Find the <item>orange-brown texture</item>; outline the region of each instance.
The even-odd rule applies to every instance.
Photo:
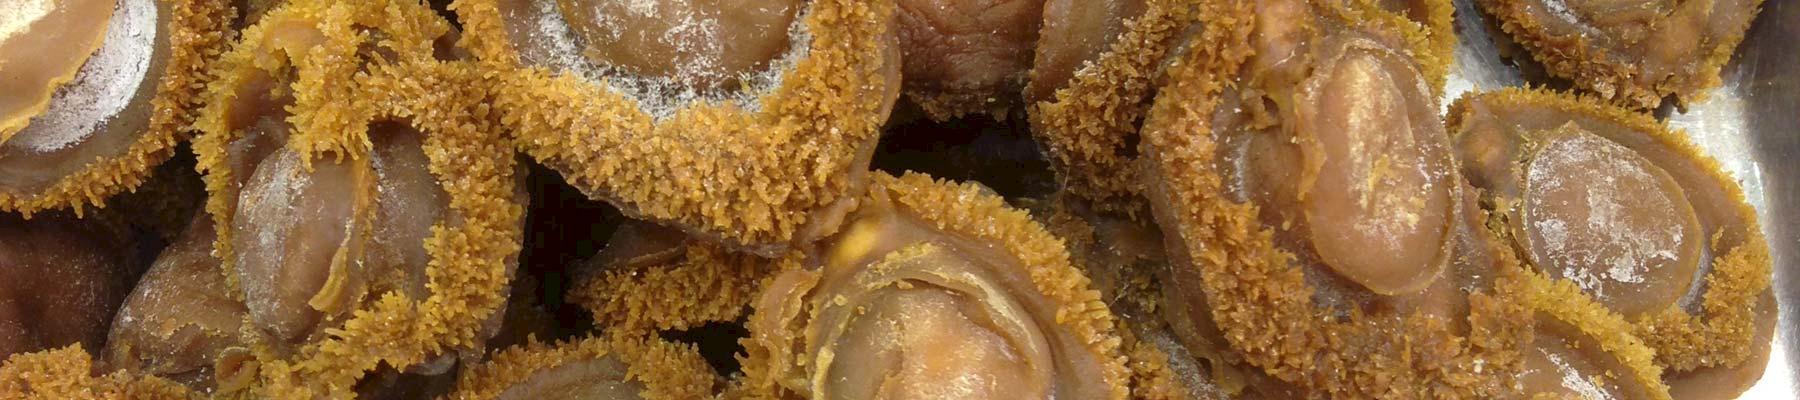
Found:
[[[1160,233],[1152,224],[1098,214],[1065,194],[1027,207],[1049,230],[1066,243],[1073,262],[1091,281],[1092,286],[1118,317],[1121,351],[1128,357],[1127,366],[1132,372],[1130,387],[1132,399],[1202,399],[1225,398],[1242,390],[1219,381],[1218,366],[1197,364],[1187,349],[1178,349],[1170,326],[1158,315],[1162,308],[1158,274],[1168,267]]]
[[[1678,104],[1690,104],[1706,99],[1709,90],[1721,84],[1719,73],[1743,38],[1762,0],[1677,1],[1655,0],[1611,1],[1515,0],[1484,0],[1477,2],[1488,15],[1498,19],[1500,28],[1526,49],[1549,72],[1597,95],[1602,99],[1636,109],[1655,109],[1665,97],[1674,97]]]
[[[106,399],[180,400],[193,398],[197,395],[177,383],[154,377],[138,377],[125,372],[116,372],[100,375],[88,353],[79,345],[71,345],[63,348],[11,357],[0,365],[0,397],[9,398]]]
[[[234,389],[259,396],[299,397],[347,395],[360,377],[384,364],[402,369],[462,352],[479,352],[503,309],[521,238],[522,205],[517,195],[513,151],[499,136],[494,114],[487,105],[486,79],[473,64],[442,60],[438,39],[450,33],[450,25],[421,3],[376,1],[290,2],[263,16],[259,24],[246,30],[242,42],[222,59],[219,79],[210,89],[212,100],[199,125],[204,132],[195,145],[211,194],[207,205],[219,230],[218,253],[221,260],[236,260],[232,221],[242,210],[236,203],[248,154],[235,147],[248,134],[282,133],[271,139],[283,151],[302,155],[302,170],[340,163],[398,163],[428,169],[448,208],[417,243],[383,243],[393,236],[371,237],[376,225],[347,238],[372,247],[369,262],[391,258],[378,253],[381,247],[422,247],[429,264],[402,263],[404,268],[424,273],[423,294],[395,276],[408,273],[388,268],[365,271],[347,268],[375,268],[379,263],[342,263],[333,255],[333,268],[320,293],[332,293],[344,303],[324,334],[298,342],[277,342],[252,323],[245,330],[250,352],[219,372],[222,376],[243,377],[250,385]],[[417,135],[424,166],[385,149],[407,131]],[[291,101],[282,115],[266,116],[257,108],[285,96]],[[248,282],[229,264],[223,273],[234,292],[242,293]],[[376,205],[396,205],[375,194],[363,195]],[[345,281],[359,271],[366,274],[363,286]],[[391,256],[413,260],[404,251]],[[382,175],[377,179],[414,179]],[[380,208],[359,213],[383,214]]]
[[[194,121],[209,65],[222,52],[235,16],[224,0],[197,1],[156,1],[156,34],[149,68],[130,103],[106,122],[98,124],[92,137],[54,150],[38,151],[16,143],[0,146],[0,209],[29,215],[46,210],[73,208],[79,215],[88,206],[103,207],[109,197],[141,186],[156,166],[171,157],[176,143],[186,138],[188,126]],[[70,4],[99,4],[112,11],[111,2],[97,1]],[[17,49],[0,48],[0,58],[9,57]],[[8,130],[0,136],[0,142],[13,142],[5,139],[17,130]],[[21,134],[70,134],[65,132],[27,132]],[[20,52],[38,58],[40,50]],[[60,47],[68,43],[58,40],[49,43]],[[13,76],[10,66],[6,73],[9,83]],[[30,98],[8,94],[7,99]],[[105,18],[94,25],[105,27]],[[21,41],[6,41],[9,47]],[[65,36],[48,36],[60,40]],[[10,119],[0,125],[11,125]]]
[[[892,1],[823,0],[810,2],[799,25],[805,36],[804,56],[784,66],[778,85],[763,93],[741,93],[754,107],[734,101],[683,101],[679,99],[634,99],[612,86],[583,78],[584,71],[555,70],[539,65],[523,65],[520,45],[501,7],[520,7],[512,2],[468,1],[453,4],[466,30],[463,42],[500,86],[493,106],[521,149],[558,172],[592,198],[607,200],[630,216],[682,229],[692,235],[767,257],[833,232],[865,183],[868,163],[882,124],[899,92],[899,61],[892,24]],[[650,101],[663,102],[674,100],[673,109],[654,115],[640,106]],[[608,76],[610,80],[631,79],[627,76]]]
[[[1008,208],[1001,199],[977,185],[942,182],[917,173],[894,177],[879,173],[845,231],[827,241],[807,268],[784,271],[763,287],[750,320],[742,386],[755,397],[834,396],[864,397],[902,394],[952,396],[1084,398],[1126,398],[1131,374],[1119,349],[1114,317],[1078,270],[1070,264],[1064,245],[1022,212]],[[869,365],[886,365],[892,369],[868,369]],[[964,376],[956,381],[944,380],[946,376]]]
[[[609,332],[629,332],[640,333],[694,328],[706,323],[734,321],[744,313],[759,286],[782,261],[763,259],[752,255],[730,252],[715,244],[687,238],[678,231],[639,224],[626,225],[613,235],[606,249],[587,264],[587,276],[579,279],[569,295],[569,301],[582,306],[590,312],[597,326]]]
[[[1755,355],[1757,333],[1773,322],[1764,316],[1762,299],[1770,292],[1772,265],[1767,244],[1754,213],[1737,184],[1720,169],[1717,161],[1705,156],[1681,134],[1646,115],[1603,103],[1598,98],[1536,89],[1507,89],[1468,96],[1451,106],[1450,122],[1464,151],[1465,171],[1489,196],[1482,204],[1494,208],[1497,229],[1553,278],[1566,282],[1571,275],[1558,273],[1603,267],[1611,274],[1611,265],[1562,265],[1570,259],[1537,256],[1530,241],[1542,227],[1521,223],[1531,219],[1518,209],[1541,190],[1527,187],[1532,182],[1519,176],[1535,166],[1526,156],[1532,137],[1580,132],[1628,154],[1673,187],[1636,186],[1610,203],[1622,209],[1607,211],[1608,217],[1629,216],[1651,198],[1668,198],[1684,207],[1655,217],[1655,224],[1641,223],[1614,226],[1596,243],[1570,233],[1563,246],[1588,246],[1598,251],[1616,246],[1611,239],[1637,237],[1625,229],[1639,229],[1651,225],[1666,229],[1682,226],[1699,231],[1694,246],[1704,246],[1705,251],[1692,253],[1672,251],[1678,243],[1663,243],[1668,257],[1707,257],[1675,263],[1645,263],[1642,267],[1672,269],[1677,276],[1661,277],[1664,271],[1645,270],[1637,283],[1604,286],[1582,281],[1584,292],[1608,307],[1604,310],[1632,323],[1630,330],[1655,351],[1656,363],[1673,373],[1735,368]],[[1680,267],[1693,261],[1708,266],[1702,280],[1689,283],[1696,269]],[[1674,289],[1631,289],[1657,284],[1651,278],[1673,280]],[[1587,173],[1617,173],[1628,168],[1619,167]],[[1596,291],[1619,286],[1612,294]],[[1652,299],[1618,299],[1633,296]]]
[[[452,399],[625,399],[670,400],[711,398],[721,380],[692,345],[665,342],[654,337],[604,336],[585,338],[570,342],[549,344],[534,342],[496,352],[485,362],[464,367],[458,378],[456,391],[446,397]]]
[[[1165,282],[1196,302],[1185,302],[1193,320],[1211,322],[1220,338],[1245,361],[1298,395],[1324,397],[1480,397],[1507,394],[1519,365],[1518,348],[1529,340],[1531,326],[1519,299],[1524,270],[1498,243],[1477,241],[1469,254],[1494,254],[1494,259],[1451,258],[1452,265],[1465,264],[1491,272],[1492,280],[1439,287],[1452,281],[1447,273],[1413,294],[1403,284],[1388,297],[1376,286],[1335,283],[1318,269],[1317,258],[1305,257],[1311,250],[1280,237],[1290,225],[1268,219],[1257,196],[1245,196],[1235,182],[1244,178],[1227,173],[1230,139],[1239,128],[1296,129],[1296,101],[1282,82],[1306,77],[1308,55],[1337,40],[1364,40],[1363,57],[1388,51],[1388,65],[1411,67],[1379,70],[1391,82],[1426,81],[1425,38],[1401,28],[1411,23],[1366,3],[1202,2],[1199,20],[1211,22],[1171,73],[1169,85],[1162,88],[1142,134],[1152,176],[1149,191],[1153,210],[1169,241],[1172,279]],[[1429,123],[1409,123],[1401,130],[1353,131],[1355,135],[1418,132],[1420,142],[1429,140],[1436,119],[1433,93],[1423,84],[1404,86],[1408,97],[1425,96]],[[1412,296],[1467,301],[1467,309],[1448,313],[1421,306],[1441,303]],[[1225,103],[1262,96],[1270,100],[1231,108]],[[1406,113],[1422,106],[1409,103],[1382,114]],[[1257,109],[1264,111],[1239,120],[1222,117]],[[1437,181],[1432,185],[1459,185],[1453,181]],[[1384,95],[1379,92],[1338,96]]]
[[[1135,212],[1143,209],[1132,144],[1145,113],[1156,81],[1163,73],[1164,64],[1188,36],[1197,21],[1192,0],[1046,0],[1045,19],[1025,96],[1032,130],[1042,143],[1064,189],[1108,212]]]

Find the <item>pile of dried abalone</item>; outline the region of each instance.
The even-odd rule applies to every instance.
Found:
[[[1759,0],[1590,2],[1479,0],[1482,14],[1454,15],[1449,0],[196,0],[14,0],[0,5],[0,326],[0,398],[909,398],[1172,399],[1231,398],[1731,398],[1762,376],[1776,319],[1768,244],[1739,185],[1649,109],[1704,99],[1756,13]],[[1536,85],[1445,97],[1457,19],[1483,19]]]

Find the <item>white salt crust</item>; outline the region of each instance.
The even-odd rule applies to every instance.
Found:
[[[1579,394],[1580,398],[1587,400],[1605,400],[1613,398],[1602,387],[1601,383],[1596,381],[1591,377],[1585,376],[1578,370],[1574,368],[1558,354],[1553,354],[1543,350],[1539,349],[1548,360],[1557,367],[1557,372],[1561,377],[1561,387]]]
[[[698,43],[705,48],[683,48],[683,52],[712,55],[716,57],[703,57],[679,69],[683,72],[673,77],[655,77],[637,76],[609,66],[593,63],[582,55],[579,40],[567,24],[554,0],[535,0],[529,18],[508,18],[514,22],[531,24],[523,30],[530,33],[532,41],[548,45],[551,49],[547,52],[524,50],[523,58],[528,62],[582,77],[591,83],[607,85],[613,91],[637,102],[641,110],[659,121],[674,115],[676,111],[696,102],[734,104],[750,113],[760,111],[759,98],[780,85],[785,73],[808,56],[811,38],[805,27],[807,10],[800,10],[789,29],[790,45],[787,51],[770,62],[766,70],[738,75],[740,90],[700,90],[683,83],[690,77],[706,77],[710,65],[723,50],[721,41],[715,40]],[[701,33],[707,36],[714,36],[719,28],[716,20],[681,15],[664,17],[683,19],[676,30]],[[654,14],[659,10],[658,2],[676,0],[632,0],[628,9],[641,16]]]
[[[282,151],[272,155],[259,166],[254,179],[268,179],[264,184],[248,183],[239,196],[241,207],[238,218],[253,214],[273,214],[286,215],[285,220],[295,220],[295,209],[300,195],[311,182],[299,166],[299,157],[292,152]],[[274,300],[278,289],[269,283],[275,279],[241,279],[242,290],[248,306],[252,313],[275,308]],[[281,249],[288,246],[295,224],[280,224],[259,229],[256,237],[257,249]],[[267,265],[279,265],[289,253],[282,251],[265,251],[254,254],[245,249],[240,249],[236,260],[228,261],[240,265],[252,258],[272,258],[276,260]],[[238,274],[246,273],[239,269]]]
[[[0,0],[0,43],[3,43],[26,28],[49,14],[52,9],[51,0]]]
[[[1580,135],[1544,149],[1533,163],[1543,168],[1531,167],[1527,178],[1531,184],[1529,198],[1538,199],[1543,192],[1557,190],[1566,185],[1581,185],[1585,190],[1585,204],[1576,205],[1587,209],[1586,221],[1570,221],[1547,218],[1533,218],[1532,226],[1540,235],[1553,263],[1565,266],[1563,278],[1574,282],[1586,292],[1603,299],[1609,296],[1604,290],[1604,282],[1627,283],[1643,283],[1652,263],[1674,261],[1677,257],[1673,249],[1664,246],[1678,246],[1684,234],[1682,225],[1677,224],[1661,232],[1646,232],[1640,229],[1619,229],[1627,213],[1619,199],[1629,199],[1640,206],[1670,210],[1677,209],[1666,196],[1631,196],[1645,190],[1620,181],[1635,182],[1655,181],[1648,171],[1637,168],[1612,168],[1600,179],[1566,182],[1562,176],[1551,176],[1552,171],[1566,171],[1571,168],[1556,165],[1589,165],[1597,160],[1613,160],[1604,165],[1627,166],[1627,158],[1635,156],[1631,150],[1609,140],[1588,135]],[[1607,240],[1596,249],[1571,243],[1580,240]]]
[[[127,106],[144,80],[154,48],[158,18],[155,0],[121,0],[116,4],[102,44],[78,71],[73,81],[59,88],[54,94],[46,111],[32,119],[28,126],[5,143],[7,147],[23,149],[30,153],[46,153],[61,150],[83,141],[100,130]]]

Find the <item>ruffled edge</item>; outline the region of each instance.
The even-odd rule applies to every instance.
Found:
[[[1058,325],[1069,330],[1100,363],[1098,379],[1111,387],[1110,399],[1126,399],[1135,373],[1122,351],[1122,341],[1117,332],[1117,321],[1096,290],[1090,288],[1088,278],[1071,263],[1063,242],[1024,212],[1007,206],[1004,200],[977,184],[937,180],[927,175],[910,172],[897,177],[878,172],[873,174],[867,198],[888,197],[897,208],[946,234],[981,243],[998,243],[997,249],[1015,258],[1041,294],[1059,305],[1054,315]],[[751,336],[743,340],[748,355],[741,358],[744,375],[730,393],[745,398],[783,398],[782,384],[800,365],[801,337],[793,334],[805,330],[801,317],[812,283],[805,277],[778,275],[763,287],[758,305],[780,303],[780,309],[759,309],[754,312],[780,314],[766,321],[789,321],[789,326],[771,326],[752,315]],[[771,288],[792,287],[801,289],[784,294]]]
[[[284,18],[301,18],[316,23],[326,40],[297,59],[260,56],[242,44],[226,54],[211,90],[211,102],[200,124],[204,132],[194,145],[211,194],[207,207],[220,231],[215,247],[221,259],[230,259],[230,219],[234,209],[221,193],[229,193],[230,165],[225,161],[226,146],[243,133],[229,130],[223,115],[230,113],[232,85],[251,73],[292,68],[299,77],[292,87],[296,100],[288,120],[294,127],[288,145],[303,154],[354,159],[367,156],[373,145],[366,132],[370,121],[400,119],[425,134],[424,149],[431,170],[449,195],[449,207],[463,222],[457,228],[438,223],[423,244],[432,259],[427,269],[429,298],[411,299],[397,293],[361,300],[356,311],[322,340],[304,344],[286,359],[266,343],[251,345],[256,362],[240,366],[258,378],[249,389],[260,396],[290,398],[348,395],[359,378],[382,363],[403,368],[449,350],[482,347],[480,333],[487,316],[502,309],[509,280],[507,263],[521,251],[523,206],[514,201],[516,162],[513,150],[499,135],[485,86],[488,78],[473,63],[435,61],[432,41],[449,30],[449,24],[421,3],[368,0],[334,2],[301,0],[284,4],[245,32],[243,43],[261,43],[264,24]],[[393,51],[397,59],[358,60],[355,51],[371,37],[359,27],[374,27],[386,35],[378,44]],[[221,267],[236,298],[237,281],[228,264]]]
[[[1248,362],[1278,379],[1321,395],[1387,397],[1475,397],[1507,392],[1521,361],[1518,351],[1532,331],[1521,302],[1523,270],[1509,252],[1499,251],[1495,283],[1490,291],[1470,294],[1469,336],[1456,335],[1446,322],[1418,315],[1395,318],[1373,318],[1358,313],[1342,319],[1315,307],[1302,271],[1290,265],[1294,257],[1274,244],[1271,229],[1260,224],[1254,205],[1236,203],[1224,195],[1224,180],[1214,168],[1215,141],[1206,132],[1211,130],[1211,117],[1235,71],[1253,52],[1246,44],[1255,21],[1251,5],[1222,0],[1203,1],[1200,20],[1215,22],[1196,40],[1198,44],[1172,73],[1171,84],[1162,88],[1143,130],[1145,155],[1159,171],[1181,171],[1190,178],[1161,181],[1149,189],[1162,209],[1157,216],[1169,234],[1184,238],[1185,246],[1169,250],[1186,252],[1203,276],[1200,289],[1212,300],[1212,314],[1231,346]],[[1405,348],[1397,352],[1351,351],[1357,343],[1378,343]],[[1409,38],[1414,46],[1424,42]]]
[[[1640,109],[1655,109],[1664,97],[1675,95],[1680,102],[1693,103],[1705,100],[1709,90],[1722,84],[1720,72],[1743,39],[1754,17],[1744,21],[1709,49],[1701,49],[1704,54],[1693,74],[1671,74],[1650,87],[1634,83],[1640,73],[1633,64],[1635,60],[1616,60],[1609,51],[1595,48],[1586,37],[1551,37],[1544,33],[1544,23],[1532,17],[1525,9],[1533,7],[1524,0],[1483,0],[1477,2],[1486,13],[1498,20],[1500,29],[1524,47],[1533,59],[1544,66],[1547,71],[1618,105]],[[1752,0],[1749,6],[1753,9],[1760,7],[1761,0]]]
[[[1456,136],[1476,102],[1518,106],[1547,107],[1618,124],[1634,132],[1641,132],[1703,168],[1708,176],[1725,191],[1744,225],[1737,227],[1740,243],[1726,243],[1715,233],[1709,236],[1713,270],[1705,276],[1707,289],[1700,299],[1705,316],[1695,316],[1677,306],[1637,317],[1632,330],[1656,351],[1657,362],[1673,371],[1737,364],[1746,358],[1755,332],[1757,297],[1770,290],[1772,282],[1772,257],[1754,208],[1748,203],[1740,186],[1725,173],[1717,160],[1707,156],[1682,133],[1670,129],[1650,116],[1601,102],[1597,97],[1559,92],[1538,88],[1508,88],[1487,92],[1467,95],[1452,104],[1446,122]]]
[[[1032,133],[1040,141],[1057,174],[1057,179],[1063,190],[1092,203],[1102,211],[1133,213],[1145,207],[1140,197],[1142,190],[1132,159],[1128,155],[1130,138],[1138,133],[1137,122],[1147,114],[1159,68],[1170,52],[1181,45],[1175,41],[1189,25],[1198,22],[1193,0],[1147,0],[1144,14],[1125,22],[1126,30],[1097,58],[1078,70],[1067,84],[1054,90],[1051,100],[1026,104]],[[1028,74],[1033,78],[1026,91],[1031,93],[1036,74],[1035,69]]]
[[[235,15],[231,6],[220,0],[179,1],[158,0],[159,7],[170,7],[169,57],[152,103],[148,123],[136,141],[123,153],[110,158],[94,160],[82,169],[62,178],[40,192],[23,195],[0,190],[0,210],[22,213],[28,217],[35,213],[55,209],[72,208],[77,215],[83,215],[88,205],[103,209],[108,198],[121,192],[134,191],[147,180],[155,167],[172,157],[177,143],[187,139],[189,126],[195,119],[202,96],[201,85],[209,80],[207,72],[227,43]]]
[[[1661,379],[1663,368],[1652,361],[1655,351],[1645,345],[1644,341],[1632,334],[1634,330],[1630,322],[1590,298],[1571,282],[1564,280],[1553,280],[1539,273],[1529,273],[1527,298],[1532,310],[1573,326],[1582,334],[1587,335],[1599,342],[1601,350],[1618,358],[1628,370],[1623,372],[1631,374],[1631,378],[1644,383],[1653,400],[1669,400],[1668,386]]]
[[[466,30],[463,41],[487,71],[502,82],[494,105],[521,150],[559,172],[591,198],[607,200],[632,217],[679,227],[689,234],[768,257],[777,256],[792,245],[828,235],[837,216],[814,214],[848,211],[840,201],[854,197],[865,183],[857,175],[866,169],[881,127],[899,91],[899,83],[886,79],[900,67],[891,18],[895,8],[892,0],[816,0],[804,14],[803,21],[812,40],[807,57],[799,61],[772,91],[759,98],[760,110],[752,112],[730,103],[691,103],[660,122],[640,109],[632,98],[571,74],[522,65],[506,36],[496,4],[491,0],[461,0],[451,6],[461,17]]]
[[[749,254],[733,253],[713,244],[690,240],[680,246],[678,259],[645,266],[597,265],[601,270],[577,281],[567,294],[569,302],[579,305],[590,312],[596,326],[609,332],[651,333],[666,330],[682,330],[713,322],[731,322],[744,314],[763,281],[772,270],[798,267],[778,267],[779,260],[763,259]]]
[[[59,398],[104,399],[182,400],[200,397],[181,384],[151,376],[134,376],[125,372],[95,375],[96,369],[90,356],[78,343],[62,348],[15,355],[6,360],[0,367],[0,398]]]
[[[652,337],[623,336],[585,337],[577,341],[546,344],[535,341],[495,353],[484,363],[464,367],[457,380],[456,390],[446,397],[450,399],[493,399],[508,389],[527,380],[538,372],[572,362],[613,358],[627,366],[627,378],[644,384],[643,398],[650,400],[673,399],[700,399],[712,397],[720,379],[692,345],[671,343]]]

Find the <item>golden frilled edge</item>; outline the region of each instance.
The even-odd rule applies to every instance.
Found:
[[[1655,351],[1646,346],[1643,340],[1632,334],[1634,330],[1631,324],[1622,317],[1587,296],[1571,282],[1564,280],[1554,280],[1537,272],[1530,272],[1526,281],[1528,302],[1533,310],[1575,327],[1581,334],[1590,336],[1600,344],[1601,350],[1618,358],[1628,371],[1613,371],[1631,374],[1636,381],[1645,383],[1653,400],[1669,400],[1668,386],[1660,379],[1664,368],[1653,362]]]
[[[1197,21],[1194,9],[1195,0],[1147,0],[1144,15],[1125,21],[1125,29],[1100,56],[1076,73],[1063,88],[1054,89],[1053,99],[1026,105],[1032,132],[1042,142],[1063,190],[1089,201],[1108,212],[1133,212],[1143,207],[1134,166],[1121,152],[1128,152],[1128,138],[1136,133],[1136,125],[1147,109],[1145,105],[1157,78],[1157,71],[1184,30]],[[1030,76],[1034,80],[1027,85],[1039,85],[1034,68]],[[1027,94],[1035,89],[1028,86]]]
[[[1228,198],[1213,159],[1217,145],[1207,132],[1224,88],[1235,79],[1234,72],[1252,52],[1245,44],[1253,24],[1251,5],[1222,0],[1204,2],[1201,20],[1216,21],[1202,35],[1157,99],[1143,133],[1147,156],[1166,179],[1150,189],[1167,200],[1163,223],[1188,242],[1169,251],[1185,251],[1192,264],[1204,277],[1201,287],[1212,301],[1212,315],[1229,343],[1250,364],[1283,381],[1319,395],[1358,397],[1477,397],[1506,392],[1515,378],[1503,371],[1520,369],[1519,349],[1530,337],[1529,311],[1519,299],[1525,271],[1505,248],[1493,248],[1498,258],[1495,285],[1488,291],[1470,295],[1469,336],[1455,335],[1445,321],[1414,314],[1399,318],[1378,319],[1356,314],[1342,319],[1314,306],[1311,296],[1313,292],[1291,255],[1273,244],[1272,230],[1260,223],[1254,205],[1236,203]],[[1394,352],[1366,349],[1372,344]]]
[[[512,147],[498,136],[481,71],[467,62],[442,62],[431,58],[431,39],[447,31],[449,25],[422,4],[403,1],[364,0],[343,2],[294,1],[262,18],[263,24],[291,17],[314,21],[326,40],[308,49],[298,58],[260,57],[242,45],[227,54],[211,89],[210,104],[200,125],[204,133],[194,144],[210,195],[207,207],[219,229],[215,248],[221,259],[230,259],[230,204],[218,196],[231,182],[226,146],[244,133],[228,130],[223,117],[230,112],[232,85],[260,71],[281,71],[291,63],[298,77],[291,87],[297,103],[290,107],[293,132],[289,145],[302,154],[348,158],[367,157],[372,145],[366,133],[370,122],[389,119],[405,121],[426,135],[423,144],[431,173],[439,178],[454,213],[463,217],[463,226],[436,225],[423,245],[432,258],[427,270],[429,298],[412,300],[396,293],[367,300],[326,339],[302,346],[291,359],[280,359],[265,345],[254,346],[256,382],[249,388],[259,396],[289,398],[349,395],[359,377],[382,362],[400,369],[454,348],[478,348],[483,340],[477,335],[483,322],[503,304],[508,281],[506,261],[520,252],[523,206],[513,201],[515,164]],[[372,27],[388,35],[380,44],[393,50],[399,59],[354,62],[356,47],[368,39],[358,28]],[[259,43],[264,33],[262,23],[245,31],[243,43]],[[223,268],[235,298],[237,282],[227,263]]]
[[[1062,188],[1108,212],[1136,213],[1144,209],[1140,174],[1131,158],[1130,137],[1138,133],[1139,121],[1147,113],[1149,97],[1163,72],[1158,71],[1172,51],[1184,45],[1177,42],[1192,23],[1212,24],[1212,20],[1197,15],[1198,0],[1150,0],[1144,15],[1126,22],[1126,31],[1110,45],[1109,49],[1071,79],[1067,86],[1055,90],[1053,99],[1028,105],[1034,135],[1043,141]],[[1435,94],[1442,95],[1454,49],[1453,6],[1448,0],[1426,0],[1429,19],[1419,22],[1381,8],[1369,0],[1351,0],[1340,3],[1314,0],[1313,7],[1334,11],[1334,18],[1382,27],[1398,34],[1415,58]],[[1252,14],[1228,18],[1255,18]]]
[[[1082,202],[1059,192],[1040,207],[1027,207],[1042,214],[1034,214],[1047,230],[1064,241],[1074,263],[1090,280],[1091,286],[1100,293],[1116,316],[1116,331],[1121,339],[1121,350],[1127,359],[1127,366],[1130,371],[1130,399],[1142,400],[1211,399],[1216,394],[1194,384],[1197,380],[1211,377],[1195,376],[1185,380],[1173,364],[1169,353],[1145,336],[1169,334],[1169,327],[1160,319],[1160,295],[1152,269],[1162,266],[1140,263],[1116,264],[1110,260],[1102,260],[1083,255],[1101,251],[1108,244],[1099,239],[1092,223],[1076,211],[1071,210],[1072,204]],[[1110,273],[1113,287],[1105,287],[1096,276]]]
[[[156,82],[157,92],[152,100],[149,120],[138,138],[123,153],[111,158],[94,160],[81,169],[59,180],[40,192],[23,194],[0,191],[0,210],[22,213],[28,217],[34,213],[71,207],[77,215],[83,214],[88,205],[103,209],[107,198],[124,191],[133,191],[147,180],[155,167],[171,157],[177,144],[187,139],[189,126],[193,122],[201,95],[200,87],[206,80],[210,60],[218,56],[228,40],[235,15],[233,8],[223,0],[180,1],[157,0],[172,11],[170,18],[169,55],[164,75]]]
[[[1703,57],[1693,74],[1675,74],[1649,87],[1632,82],[1639,73],[1631,60],[1622,60],[1606,57],[1584,37],[1549,37],[1544,34],[1544,24],[1523,9],[1532,6],[1520,0],[1485,0],[1476,2],[1490,15],[1496,16],[1502,31],[1527,48],[1530,56],[1554,75],[1567,79],[1577,86],[1598,93],[1612,103],[1638,109],[1655,109],[1664,97],[1675,95],[1683,105],[1705,100],[1709,89],[1721,86],[1720,73],[1744,38],[1744,33],[1751,21],[1747,20],[1708,49],[1702,49]],[[1762,0],[1752,0],[1751,9],[1759,8]]]
[[[906,90],[902,93],[932,121],[946,121],[972,115],[987,115],[997,119],[1005,119],[1008,109],[1015,104],[1009,97],[996,95],[1012,94],[1004,91],[994,93],[972,92],[953,92],[941,90]]]
[[[430,61],[429,38],[447,31],[449,25],[422,5],[404,3],[370,0],[335,2],[319,0],[296,0],[283,3],[262,17],[258,24],[244,29],[240,38],[213,65],[203,108],[194,126],[201,132],[192,145],[209,195],[204,209],[211,214],[219,235],[215,247],[221,259],[232,259],[229,218],[235,213],[234,171],[229,168],[229,146],[246,133],[232,128],[228,119],[238,111],[237,88],[260,76],[272,77],[278,83],[292,80],[291,85],[275,89],[291,92],[295,102],[286,108],[291,132],[287,145],[303,156],[303,164],[309,169],[314,155],[330,154],[341,160],[365,157],[372,145],[367,135],[367,123],[373,119],[376,104],[355,94],[359,70],[365,67],[357,55],[359,47],[369,41],[369,35],[357,27],[377,27],[393,37],[383,42],[403,58],[400,62],[420,63]],[[288,28],[287,24],[305,24],[318,35],[301,40],[285,40],[272,36],[271,29]],[[222,272],[234,298],[240,298],[238,278],[227,262]],[[396,23],[404,18],[439,22],[436,31],[416,29],[420,23]],[[469,104],[480,102],[472,97]]]
[[[679,227],[692,235],[772,258],[796,243],[823,236],[831,218],[816,218],[814,212],[856,195],[861,185],[851,176],[863,170],[900,82],[889,82],[885,74],[898,68],[892,23],[893,1],[821,0],[812,2],[802,20],[812,40],[806,57],[785,74],[779,86],[759,98],[760,110],[750,111],[729,103],[691,103],[661,121],[646,113],[623,94],[570,73],[520,65],[519,57],[508,41],[493,0],[463,0],[451,5],[465,24],[463,43],[501,84],[494,105],[520,149],[559,172],[590,197],[608,200],[633,217]]]
[[[741,253],[732,253],[717,245],[691,240],[681,246],[679,258],[665,263],[645,266],[599,266],[606,269],[580,279],[568,294],[569,300],[589,311],[596,326],[609,332],[647,333],[665,330],[682,330],[713,322],[730,322],[740,317],[751,302],[762,283],[772,271],[798,268],[798,260],[791,257],[772,260]]]
[[[181,384],[151,376],[134,376],[123,371],[95,376],[96,369],[90,356],[78,343],[66,347],[38,352],[14,355],[0,365],[0,398],[114,399],[157,400],[191,399],[200,397]]]
[[[1010,208],[1003,199],[976,184],[937,180],[927,175],[909,172],[898,177],[875,171],[866,198],[882,195],[938,231],[982,243],[990,243],[1016,260],[1039,292],[1059,305],[1054,315],[1059,328],[1067,329],[1099,362],[1100,375],[1086,378],[1106,382],[1113,392],[1108,398],[1125,399],[1134,372],[1127,367],[1116,319],[1083,273],[1071,263],[1062,240],[1052,235],[1023,211]],[[753,331],[751,337],[743,339],[748,355],[742,357],[743,376],[733,390],[744,398],[777,398],[782,377],[789,369],[799,367],[799,343],[789,343],[789,348],[769,348],[757,341],[759,335]],[[805,302],[804,292],[782,300],[789,303]],[[805,326],[791,326],[784,329],[803,330]],[[759,312],[775,312],[779,310],[755,310]]]
[[[464,367],[458,377],[455,391],[448,395],[447,399],[494,399],[508,389],[524,382],[537,373],[569,363],[613,358],[626,366],[626,378],[643,384],[644,389],[639,395],[648,400],[713,398],[719,378],[692,345],[666,342],[652,335],[647,337],[629,336],[613,336],[591,337],[572,342],[546,344],[535,341],[492,354],[487,362]]]
[[[1174,368],[1170,359],[1171,355],[1167,352],[1133,332],[1132,322],[1120,319],[1118,331],[1122,340],[1121,349],[1127,360],[1126,366],[1130,372],[1130,400],[1186,400],[1223,399],[1222,395],[1203,388],[1191,387],[1192,379],[1205,379],[1201,376],[1192,376],[1184,379],[1181,371]]]
[[[302,348],[293,360],[262,363],[263,393],[288,396],[292,393],[338,394],[350,390],[358,378],[381,363],[401,367],[424,362],[426,357],[464,348],[480,348],[485,339],[479,335],[485,320],[503,308],[509,280],[506,262],[521,250],[523,206],[513,201],[515,163],[510,146],[497,139],[485,108],[471,105],[481,96],[450,89],[473,81],[477,72],[468,64],[434,62],[415,65],[396,65],[380,68],[363,83],[395,102],[393,108],[379,111],[377,117],[405,119],[427,136],[424,145],[432,173],[438,176],[450,198],[450,208],[465,219],[461,227],[437,224],[423,245],[432,258],[427,270],[429,297],[419,300],[392,293],[364,305],[328,339]],[[419,101],[407,105],[406,98]]]
[[[1634,332],[1656,351],[1657,362],[1675,372],[1707,367],[1736,365],[1748,357],[1755,331],[1757,298],[1770,289],[1772,278],[1772,257],[1754,210],[1737,181],[1726,174],[1716,159],[1707,156],[1680,132],[1671,130],[1651,116],[1603,103],[1596,97],[1561,93],[1545,89],[1507,88],[1466,96],[1452,104],[1446,121],[1453,131],[1465,122],[1473,101],[1504,105],[1546,107],[1618,124],[1651,137],[1657,143],[1694,162],[1727,193],[1737,216],[1745,223],[1737,233],[1743,240],[1736,247],[1724,248],[1716,232],[1710,234],[1709,253],[1714,255],[1711,272],[1705,276],[1707,291],[1701,298],[1703,315],[1692,315],[1677,305],[1638,317],[1633,323]]]

